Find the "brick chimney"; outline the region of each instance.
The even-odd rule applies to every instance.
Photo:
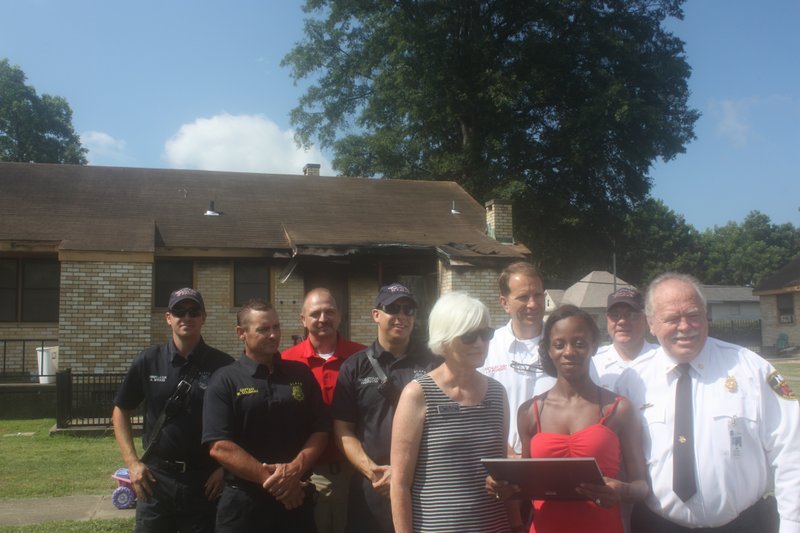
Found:
[[[303,170],[303,174],[309,176],[320,176],[320,164],[307,163],[309,164],[304,165]]]
[[[512,202],[508,200],[502,200],[494,199],[485,202],[486,216],[486,230],[488,235],[501,243],[514,244],[512,217]]]

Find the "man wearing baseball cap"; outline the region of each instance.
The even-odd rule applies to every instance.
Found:
[[[210,376],[219,368],[234,361],[230,356],[205,344],[200,332],[207,316],[202,295],[193,288],[182,288],[171,293],[165,319],[171,330],[171,337],[166,343],[143,350],[135,358],[115,398],[112,419],[117,442],[129,471],[131,483],[138,497],[135,532],[186,531],[213,532],[215,503],[223,487],[222,470],[210,457],[201,442],[202,410],[205,390]],[[144,400],[146,407],[142,439],[145,452],[138,455],[133,440],[130,417]]]
[[[593,359],[593,363],[598,377],[598,384],[613,391],[618,376],[640,356],[658,347],[658,344],[649,343],[645,337],[647,325],[644,309],[644,300],[642,295],[637,289],[630,287],[623,287],[608,296],[606,316],[607,320],[607,330],[612,344],[599,348]]]
[[[417,311],[417,303],[412,292],[397,282],[381,288],[375,300],[372,317],[378,328],[377,338],[370,346],[347,359],[341,366],[333,398],[332,411],[335,441],[357,472],[351,480],[346,531],[353,533],[367,531],[379,533],[394,532],[389,495],[391,468],[389,464],[392,421],[400,392],[406,384],[437,366],[439,362],[422,343],[413,341],[411,337]]]

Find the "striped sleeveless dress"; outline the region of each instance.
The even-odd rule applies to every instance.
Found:
[[[505,504],[488,495],[485,489],[486,470],[480,462],[480,458],[501,458],[507,455],[503,419],[504,398],[502,384],[488,377],[488,390],[482,403],[472,406],[461,406],[448,398],[428,374],[416,380],[421,386],[425,397],[426,412],[418,459],[411,490],[413,532],[443,533],[447,532],[470,533],[506,532],[510,530]]]

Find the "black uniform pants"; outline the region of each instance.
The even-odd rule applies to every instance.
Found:
[[[645,504],[641,503],[634,506],[633,514],[631,520],[631,533],[778,533],[778,520],[775,497],[767,497],[761,499],[744,511],[736,518],[727,524],[718,527],[696,528],[688,528],[669,521],[652,512]]]
[[[175,531],[191,533],[213,533],[215,516],[216,503],[208,501],[204,494],[204,486],[208,474],[202,471],[192,470],[183,473],[169,472],[152,465],[147,465],[157,482],[149,484],[154,494],[145,501],[137,500],[135,533],[174,533]]]
[[[254,533],[316,533],[313,509],[313,496],[309,493],[300,507],[288,510],[271,495],[259,488],[241,487],[235,484],[227,483],[219,502],[216,524],[216,533],[239,533],[243,532]]]

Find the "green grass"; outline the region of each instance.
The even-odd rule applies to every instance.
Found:
[[[95,495],[113,491],[118,483],[110,477],[118,467],[124,466],[113,436],[97,437],[73,437],[65,435],[49,436],[49,429],[55,424],[51,418],[31,420],[0,420],[0,499],[67,496],[65,495]],[[34,433],[30,436],[16,434]]]
[[[12,526],[0,527],[0,533],[109,533],[128,533],[132,531],[134,527],[134,518],[129,519],[118,519],[102,520],[80,521],[69,521],[47,522],[42,524],[19,526]]]

